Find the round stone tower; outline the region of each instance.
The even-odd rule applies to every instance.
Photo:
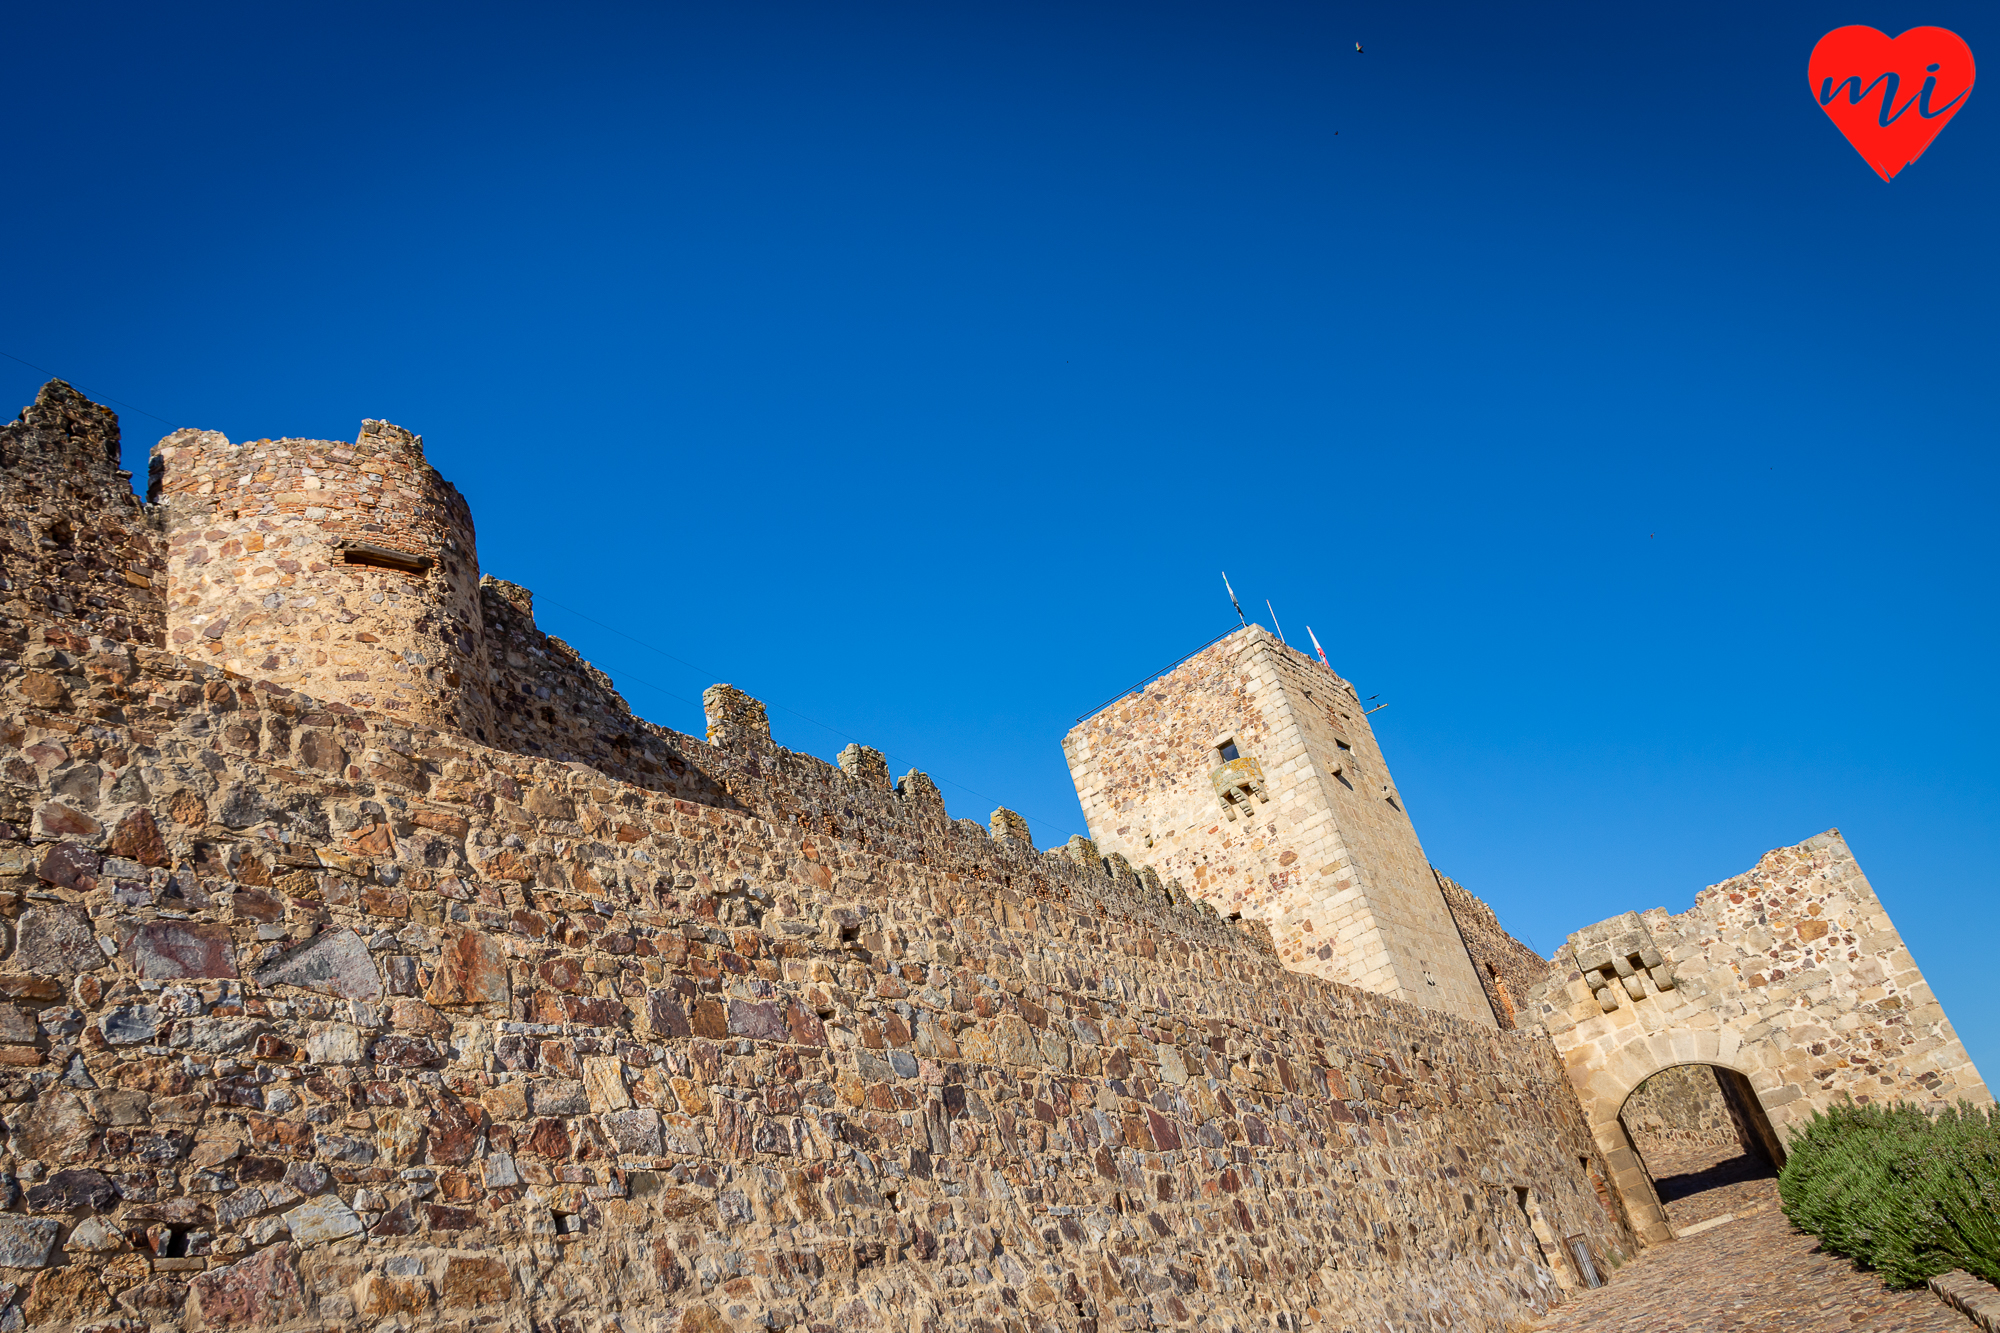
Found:
[[[387,422],[367,420],[354,444],[293,438],[232,444],[221,433],[182,429],[162,439],[153,451],[149,499],[166,504],[169,534],[167,631],[170,648],[236,671],[413,726],[444,728],[485,740],[491,728],[473,521],[463,497],[424,458],[421,438]]]

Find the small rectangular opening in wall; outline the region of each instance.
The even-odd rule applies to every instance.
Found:
[[[1222,763],[1232,762],[1240,757],[1239,751],[1233,739],[1223,741],[1218,747],[1217,752]]]
[[[349,565],[386,569],[407,573],[421,574],[427,571],[434,562],[431,556],[403,551],[363,541],[347,539],[336,542],[335,547]]]

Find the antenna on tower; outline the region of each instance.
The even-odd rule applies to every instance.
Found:
[[[1324,651],[1310,625],[1308,625],[1308,635],[1322,665],[1331,671],[1331,666]]]
[[[1286,643],[1285,637],[1274,610],[1269,599],[1267,599],[1267,609],[1272,614],[1274,625],[1277,629],[1278,636],[1282,646]]]
[[[1222,574],[1228,594],[1242,624],[1247,627],[1247,621],[1242,613],[1240,605],[1227,578],[1226,570]]]

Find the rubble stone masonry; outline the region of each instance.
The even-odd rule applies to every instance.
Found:
[[[715,1333],[760,1330],[1507,1329],[1573,1285],[1569,1238],[1613,1264],[1634,1246],[1561,1063],[1546,1038],[1282,967],[1257,922],[1231,923],[1118,857],[1034,850],[1017,819],[953,820],[922,773],[897,780],[862,746],[834,765],[772,746],[761,705],[726,686],[710,691],[708,740],[637,722],[599,672],[535,628],[526,590],[478,577],[470,521],[405,432],[370,422],[357,446],[169,436],[151,508],[125,490],[112,414],[54,383],[0,437],[4,654],[0,657],[0,1329],[520,1330]],[[1360,767],[1387,782],[1364,722],[1349,718]],[[396,569],[344,539],[431,563]]]
[[[169,595],[166,629],[173,650],[264,681],[311,688],[318,698],[486,739],[491,724],[474,531],[470,512],[456,490],[424,461],[421,438],[386,422],[368,421],[354,444],[298,439],[233,443],[217,431],[177,430],[153,448],[151,499],[166,502]]]
[[[1536,1020],[1524,1010],[1526,996],[1544,980],[1551,964],[1506,931],[1491,908],[1452,879],[1437,873],[1436,878],[1453,921],[1500,1026],[1511,1029],[1527,1026]]]

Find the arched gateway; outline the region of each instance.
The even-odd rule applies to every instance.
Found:
[[[1744,1111],[1775,1160],[1782,1161],[1783,1143],[1813,1112],[1849,1095],[1857,1102],[1902,1100],[1931,1105],[1992,1098],[1877,897],[1836,830],[1765,855],[1754,870],[1700,892],[1692,910],[1675,917],[1660,909],[1617,916],[1569,936],[1548,979],[1529,993],[1524,1017],[1544,1024],[1562,1057],[1635,1230],[1650,1244],[1671,1239],[1674,1234],[1620,1119],[1629,1097],[1647,1078],[1677,1065],[1714,1065],[1725,1090],[1755,1099]]]

